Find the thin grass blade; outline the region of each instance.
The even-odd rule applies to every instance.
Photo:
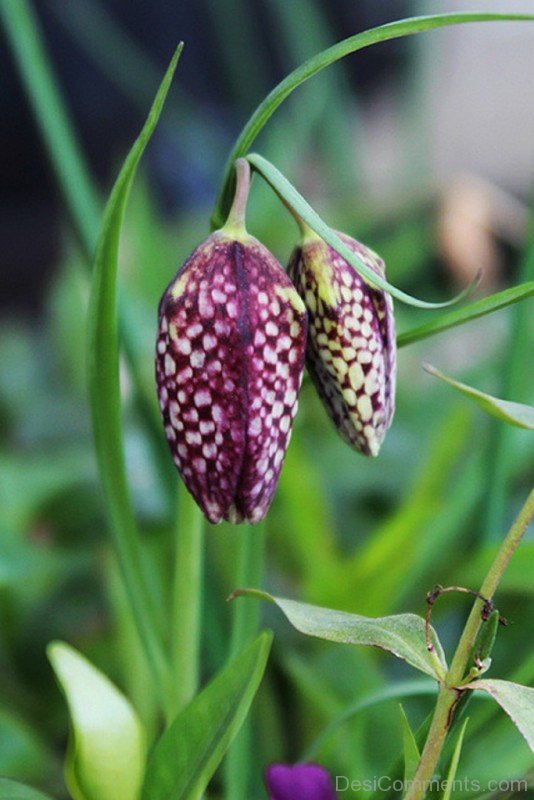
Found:
[[[126,475],[123,440],[119,370],[119,351],[117,285],[119,239],[128,193],[141,157],[157,124],[182,48],[180,43],[173,57],[156,96],[144,127],[132,148],[117,179],[106,207],[94,263],[89,314],[88,344],[89,348],[89,389],[97,460],[118,558],[129,599],[148,660],[154,672],[157,687],[165,695],[169,693],[167,664],[157,632],[158,627],[150,593],[147,588],[143,570],[142,550]]]
[[[465,396],[472,400],[488,414],[511,425],[530,430],[534,430],[534,407],[528,405],[500,399],[492,396],[466,384],[460,382],[448,376],[429,364],[423,364],[424,370],[443,381]]]

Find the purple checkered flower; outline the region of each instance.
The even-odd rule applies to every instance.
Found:
[[[336,794],[333,788],[332,781],[328,771],[318,764],[298,764],[294,765],[274,764],[265,770],[265,780],[269,795],[269,800],[336,800]]]
[[[157,389],[165,430],[172,457],[189,491],[212,524],[224,518],[234,523],[257,522],[265,516],[273,497],[289,440],[302,377],[306,343],[307,317],[304,304],[280,264],[260,242],[246,233],[243,222],[233,214],[224,228],[208,237],[191,255],[166,290],[160,303],[156,359]],[[243,184],[238,182],[238,194],[243,202]],[[247,163],[240,180],[248,181]]]
[[[369,456],[377,455],[393,416],[395,400],[396,366],[395,327],[391,297],[383,291],[371,288],[349,263],[312,231],[307,231],[302,242],[293,252],[288,271],[306,305],[309,315],[309,329],[306,365],[326,409],[342,438],[354,448]],[[358,242],[342,234],[338,234],[343,241],[369,267],[378,275],[385,277],[385,264],[374,252]]]

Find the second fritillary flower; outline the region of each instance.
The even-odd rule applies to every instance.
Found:
[[[306,365],[327,411],[343,439],[356,449],[369,456],[377,455],[394,413],[396,373],[396,349],[392,298],[383,291],[370,287],[349,263],[308,228],[302,242],[293,252],[288,271],[306,305],[309,315],[309,332]],[[380,276],[385,277],[384,263],[374,252],[348,236],[338,234],[344,243],[369,267]]]

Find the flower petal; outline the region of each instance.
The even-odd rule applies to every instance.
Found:
[[[327,770],[316,764],[298,764],[294,765],[274,764],[266,769],[266,782],[270,795],[269,800],[336,800],[336,795],[332,786],[331,778]]]

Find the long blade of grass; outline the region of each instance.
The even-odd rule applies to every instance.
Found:
[[[182,49],[179,44],[161,84],[144,127],[129,154],[117,179],[106,207],[94,263],[89,316],[89,385],[95,442],[99,470],[122,574],[128,596],[138,627],[138,632],[145,649],[148,662],[152,668],[163,704],[168,703],[169,675],[168,666],[157,631],[157,624],[150,593],[147,589],[143,570],[141,545],[126,475],[123,444],[119,368],[119,349],[117,295],[118,254],[121,227],[128,195],[138,164],[156,126]]]
[[[44,46],[37,17],[30,2],[23,0],[14,3],[9,0],[0,0],[0,16],[38,127],[45,145],[77,237],[82,247],[88,266],[92,261],[98,237],[102,212],[102,204],[86,162],[78,143],[75,131],[60,93],[50,60]],[[153,449],[160,479],[169,496],[174,495],[175,485],[168,479],[173,473],[162,464],[161,452],[164,445],[163,436],[155,434],[153,404],[148,396],[135,363],[136,359],[129,328],[129,322],[121,308],[120,319],[121,337],[133,383],[136,391],[136,401]]]
[[[234,163],[236,159],[247,155],[249,148],[274,112],[295,89],[326,67],[346,56],[373,44],[403,37],[425,31],[458,24],[495,21],[534,21],[534,15],[529,14],[461,13],[416,17],[388,23],[347,38],[307,60],[280,82],[258,106],[242,130],[229,156],[224,169],[220,190],[212,217],[212,224],[215,229],[223,225],[229,211],[234,189]]]
[[[429,364],[424,364],[423,367],[427,372],[443,381],[478,404],[488,414],[511,425],[530,430],[534,430],[534,407],[494,397],[470,386],[451,378]]]
[[[30,3],[25,0],[0,0],[0,15],[39,128],[47,149],[68,209],[74,221],[74,227],[86,252],[92,257],[100,223],[100,203],[85,165],[75,132],[66,112],[55,81],[51,73],[46,53],[42,45],[38,23]]]
[[[441,800],[451,800],[455,779],[458,768],[461,753],[466,729],[469,722],[469,718],[466,718],[460,730],[452,757],[447,775],[445,789]]]
[[[534,295],[534,280],[519,285],[491,295],[476,301],[456,310],[451,311],[432,321],[400,334],[397,338],[397,346],[402,347],[443,332],[449,329],[466,323],[509,306]]]
[[[457,302],[461,299],[471,290],[473,283],[452,300],[441,303],[433,303],[416,299],[399,289],[376,273],[361,260],[322,219],[297,190],[278,169],[265,158],[257,154],[251,154],[246,158],[281,198],[301,219],[350,264],[370,284],[390,293],[394,297],[406,304],[423,308],[442,308]]]
[[[405,783],[412,779],[420,759],[420,751],[414,734],[402,704],[399,704],[399,707],[403,738],[404,772],[404,779]]]

